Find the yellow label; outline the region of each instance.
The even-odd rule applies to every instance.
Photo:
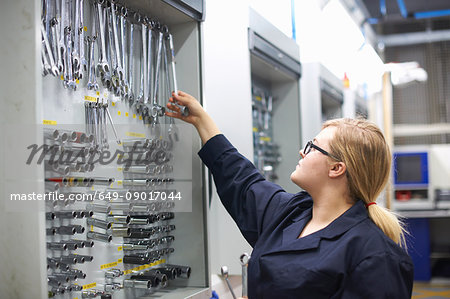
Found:
[[[118,182],[117,180],[117,183],[120,187],[123,183],[123,181],[119,180]]]
[[[96,287],[96,283],[95,282],[90,284],[84,285],[83,286],[83,290],[84,290]]]
[[[122,263],[122,259],[118,259],[118,263]]]
[[[94,229],[93,225],[90,226],[90,231],[93,231]]]
[[[135,137],[145,138],[146,136],[145,134],[132,132],[126,132],[126,136]]]
[[[142,120],[142,116],[140,114],[138,118],[140,120]]]
[[[123,249],[122,245],[121,247],[120,245],[117,249],[118,251],[122,251]],[[121,258],[120,261],[121,263]]]
[[[64,76],[62,75],[61,74],[60,78],[63,82],[64,80]]]
[[[48,120],[43,120],[43,124],[46,125],[57,125],[57,122],[56,121]]]
[[[100,96],[100,92],[98,90],[96,93],[97,96]]]
[[[76,84],[79,84],[79,79],[77,79],[75,80]]]
[[[111,102],[112,106],[114,107],[115,106],[115,102]],[[120,114],[119,113],[119,115],[120,115]]]
[[[117,266],[118,262],[113,262],[111,263],[105,264],[100,266],[101,271],[103,269],[114,267]]]
[[[263,99],[259,96],[255,96],[255,99],[259,101],[260,101]]]
[[[133,118],[135,119],[136,118],[136,114],[133,114]]]
[[[84,97],[85,101],[97,102],[97,98],[90,96],[86,96]]]
[[[260,137],[260,140],[263,141],[270,142],[271,140],[271,138],[269,137]]]
[[[123,169],[124,168],[120,167],[119,166],[118,171],[122,171]]]
[[[125,116],[128,117],[129,115],[128,111],[127,113],[126,111]]]
[[[120,116],[121,115],[121,111],[118,111],[118,115]]]
[[[124,271],[124,275],[130,274],[131,273],[135,271],[139,271],[142,270],[158,265],[166,262],[166,260],[164,259],[157,261],[150,264],[147,264],[143,265],[130,269]]]
[[[253,127],[252,130],[254,132],[258,132],[258,129],[255,127]]]
[[[87,26],[84,26],[83,29],[86,33],[88,29]]]

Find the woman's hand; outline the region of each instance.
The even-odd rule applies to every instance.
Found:
[[[220,132],[215,123],[212,119],[207,113],[196,99],[192,96],[182,91],[178,91],[178,94],[173,92],[171,98],[169,98],[169,102],[167,105],[166,116],[172,117],[180,119],[195,126],[202,140],[203,145],[211,138],[220,133]],[[181,112],[181,108],[175,103],[185,106],[189,109],[189,116],[183,116]]]
[[[166,115],[172,117],[177,118],[194,125],[195,126],[200,122],[202,117],[205,117],[206,113],[203,108],[197,100],[192,96],[182,91],[178,91],[178,94],[172,91],[172,96],[169,100],[169,103],[167,103],[167,107],[170,111],[166,112]],[[180,104],[180,105],[188,107],[189,111],[189,116],[182,116],[180,107],[175,104]]]

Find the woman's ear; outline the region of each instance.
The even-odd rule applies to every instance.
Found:
[[[337,178],[343,175],[345,175],[346,171],[346,167],[345,163],[341,162],[334,162],[333,164],[332,162],[329,172],[329,177],[332,178]]]

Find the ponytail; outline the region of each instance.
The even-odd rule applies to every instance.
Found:
[[[390,238],[396,243],[400,246],[406,249],[405,233],[407,233],[404,225],[395,214],[383,207],[375,204],[373,205],[367,206],[369,216],[376,225]]]
[[[360,119],[334,119],[324,123],[323,128],[330,127],[336,127],[336,131],[334,136],[330,143],[331,153],[345,163],[347,170],[346,174],[347,176],[349,192],[352,198],[363,200],[367,208],[369,216],[376,225],[390,238],[401,247],[406,248],[405,239],[405,235],[406,231],[403,224],[394,213],[386,209],[375,204],[377,198],[388,182],[391,166],[391,154],[388,146],[380,129],[374,124],[366,120]]]

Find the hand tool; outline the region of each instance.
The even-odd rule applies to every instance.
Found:
[[[41,22],[41,33],[44,43],[46,52],[47,52],[48,57],[50,64],[50,70],[49,70],[53,76],[57,76],[59,73],[58,67],[56,66],[54,58],[52,49],[51,48],[48,39],[48,32],[46,32],[43,24]]]
[[[251,256],[247,253],[243,253],[240,257],[240,261],[242,268],[242,297],[248,297],[248,264],[250,257]]]
[[[236,299],[236,296],[230,283],[228,279],[228,270],[227,266],[222,266],[221,269],[221,274],[224,279],[225,279],[231,294],[234,299]]]
[[[110,69],[109,65],[106,59],[107,58],[106,51],[105,32],[106,34],[105,27],[105,21],[103,17],[103,10],[102,5],[104,2],[104,0],[98,0],[97,4],[97,8],[96,10],[98,17],[98,29],[99,27],[98,33],[100,38],[99,39],[100,44],[99,45],[100,50],[99,61],[97,65],[98,68],[100,72],[105,73],[109,73]]]
[[[167,31],[166,38],[169,44],[169,49],[171,56],[171,70],[172,70],[171,74],[172,76],[173,90],[177,95],[178,93],[178,89],[176,76],[175,59],[175,55],[173,43],[173,38],[171,33]],[[189,111],[188,107],[184,106],[180,106],[182,116],[187,116],[189,115]]]

